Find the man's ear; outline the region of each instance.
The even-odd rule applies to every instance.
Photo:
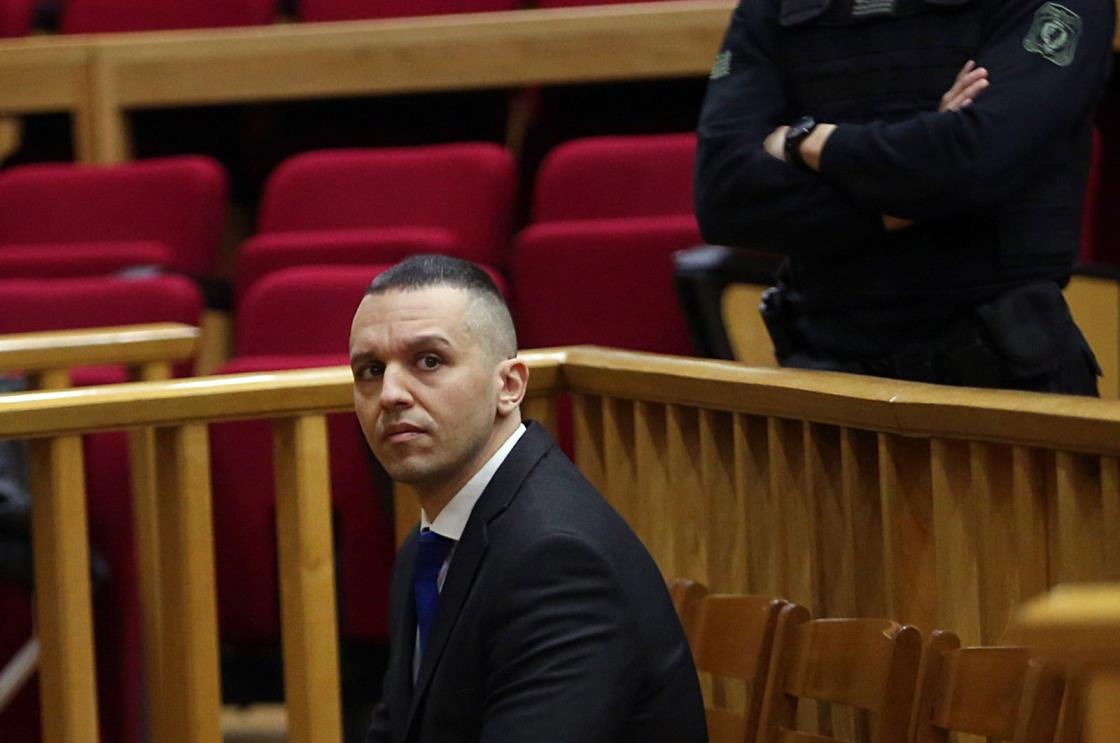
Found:
[[[519,357],[502,361],[498,369],[500,385],[497,402],[499,415],[506,416],[515,411],[520,405],[526,393],[529,374],[528,366]]]

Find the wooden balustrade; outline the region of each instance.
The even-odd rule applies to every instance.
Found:
[[[531,372],[527,414],[557,426],[556,401],[562,393],[572,396],[575,460],[645,541],[665,574],[692,576],[719,592],[769,593],[802,602],[819,615],[886,615],[923,628],[952,627],[967,645],[998,642],[1018,604],[1060,581],[1120,578],[1120,402],[941,387],[846,375],[745,367],[735,364],[584,348],[525,353]],[[205,424],[223,419],[274,418],[285,669],[292,741],[338,741],[338,699],[324,414],[351,408],[350,371],[334,368],[31,393],[0,398],[0,435],[41,439],[36,497],[56,502],[56,526],[36,531],[41,602],[81,612],[89,593],[83,572],[63,562],[55,531],[75,533],[82,484],[67,453],[76,433],[152,426],[158,465],[150,475],[161,496],[159,573],[166,611],[159,615],[164,674],[153,706],[167,708],[166,740],[216,740],[219,696]],[[77,730],[93,708],[92,658],[71,648],[68,628],[53,629],[43,688],[50,710]],[[399,497],[398,522],[408,525],[413,513]]]

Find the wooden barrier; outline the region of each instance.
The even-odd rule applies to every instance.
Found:
[[[941,387],[846,375],[745,367],[735,364],[584,348],[525,353],[531,372],[527,412],[555,425],[555,399],[563,392],[573,397],[576,462],[641,535],[666,575],[690,575],[718,592],[769,593],[805,603],[818,615],[887,615],[923,628],[950,627],[969,645],[999,641],[1016,606],[1059,581],[1120,578],[1120,402]],[[328,490],[323,415],[351,408],[351,379],[346,368],[120,385],[74,391],[31,393],[0,398],[0,435],[38,438],[39,497],[60,503],[51,535],[42,526],[35,535],[43,604],[82,610],[89,593],[84,574],[62,559],[54,532],[74,534],[82,495],[70,452],[74,435],[95,430],[154,426],[157,467],[153,478],[161,493],[159,561],[168,612],[161,615],[164,679],[153,704],[168,709],[167,740],[217,740],[217,651],[205,425],[213,421],[262,417],[276,419],[279,541],[286,685],[292,741],[338,741],[338,693],[331,548],[324,493]],[[92,708],[92,658],[49,654],[52,714],[78,721]],[[60,647],[73,640],[61,626],[50,637]]]
[[[75,117],[75,150],[81,161],[111,163],[130,159],[127,111],[142,108],[492,88],[706,75],[734,6],[733,0],[675,0],[661,2],[312,24],[288,24],[265,27],[24,39],[0,42],[0,115],[69,110]]]
[[[44,443],[35,441],[30,451],[37,549],[50,553],[55,564],[69,566],[65,576],[36,566],[38,632],[44,657],[41,681],[44,712],[58,707],[69,714],[44,714],[44,733],[50,739],[82,741],[97,733],[97,707],[88,703],[92,696],[93,677],[72,672],[92,664],[93,643],[88,591],[81,588],[89,573],[81,443],[79,437],[71,436]],[[91,365],[125,365],[134,380],[160,380],[171,378],[171,364],[193,358],[199,334],[196,328],[175,323],[136,326],[0,335],[0,372],[21,372],[28,375],[28,388],[43,390],[68,388],[72,368]],[[150,430],[136,430],[130,434],[130,456],[133,492],[133,512],[139,562],[158,565],[158,498],[151,472],[155,466],[155,452]],[[140,587],[148,698],[156,698],[162,675],[159,642],[160,582],[155,574],[142,574]],[[154,732],[162,729],[162,708],[149,710]],[[61,595],[60,604],[44,603]],[[61,579],[77,585],[56,586]]]

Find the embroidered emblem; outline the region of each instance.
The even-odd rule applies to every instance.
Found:
[[[1082,30],[1082,21],[1076,13],[1063,6],[1053,2],[1047,2],[1036,11],[1032,26],[1023,40],[1023,46],[1026,51],[1039,54],[1060,67],[1068,66],[1073,60]]]
[[[877,15],[892,14],[895,8],[895,0],[854,0],[852,11],[852,16],[857,18]]]
[[[732,54],[730,50],[724,50],[716,55],[715,61],[709,77],[713,81],[730,75],[731,67]]]

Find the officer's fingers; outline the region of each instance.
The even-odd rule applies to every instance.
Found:
[[[938,111],[954,111],[960,109],[965,99],[973,99],[989,86],[989,82],[986,77],[986,70],[983,75],[978,75],[962,81],[943,96]]]

